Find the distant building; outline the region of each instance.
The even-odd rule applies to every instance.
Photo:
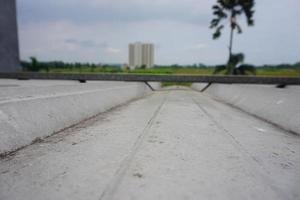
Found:
[[[150,68],[154,66],[154,44],[149,43],[145,43],[138,42],[130,44],[129,45],[129,64],[130,68],[140,67],[145,66],[146,68]]]

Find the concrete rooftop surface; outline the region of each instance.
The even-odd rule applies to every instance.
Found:
[[[36,199],[51,200],[57,199],[112,200],[151,200],[226,199],[230,200],[251,199],[273,200],[280,199],[300,199],[300,137],[287,132],[237,109],[215,100],[207,95],[191,90],[167,90],[156,92],[122,106],[118,107],[24,148],[11,155],[0,160],[0,200]],[[4,99],[0,91],[0,97]]]

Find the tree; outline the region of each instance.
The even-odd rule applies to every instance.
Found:
[[[39,71],[39,65],[37,60],[36,57],[30,57],[31,63],[30,71]]]
[[[228,63],[226,67],[226,65],[220,65],[216,66],[214,73],[215,74],[219,73],[223,71],[228,74],[228,68],[232,69],[232,75],[245,75],[250,74],[254,75],[256,74],[256,70],[254,66],[249,64],[242,64],[245,56],[241,53],[237,53],[239,54],[232,54]]]
[[[148,67],[144,64],[143,63],[140,67],[140,69],[146,69]]]
[[[211,20],[210,28],[215,29],[215,31],[213,34],[213,39],[217,39],[221,36],[221,32],[224,27],[224,24],[220,23],[225,20],[229,20],[230,30],[229,52],[229,56],[227,68],[227,73],[229,74],[233,74],[234,68],[230,66],[230,59],[231,61],[233,42],[234,32],[236,29],[238,34],[242,33],[242,29],[238,22],[237,21],[237,17],[243,15],[243,13],[246,17],[247,22],[248,26],[253,26],[254,24],[254,20],[253,20],[255,0],[217,0],[217,3],[212,7],[215,18]]]

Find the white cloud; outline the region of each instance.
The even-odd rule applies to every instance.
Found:
[[[121,52],[121,50],[116,48],[112,48],[110,47],[105,50],[109,53],[116,54],[117,54]]]
[[[125,0],[91,0],[87,1],[79,0],[27,0],[18,2],[20,49],[22,60],[34,55],[43,60],[58,60],[88,62],[127,62],[128,43],[136,41],[152,42],[156,45],[155,56],[156,64],[171,64],[175,63],[186,64],[201,62],[211,64],[221,63],[227,61],[228,51],[228,27],[219,40],[213,41],[211,35],[213,31],[208,28],[211,17],[211,5],[216,1],[206,0]],[[300,27],[295,24],[295,19],[300,18],[300,6],[299,0],[276,1],[270,0],[262,0],[257,3],[255,16],[256,22],[255,27],[247,28],[243,22],[244,33],[234,37],[234,52],[244,52],[246,56],[246,62],[257,64],[265,63],[294,62],[299,61],[300,49],[300,41],[297,35],[300,31]],[[278,13],[278,9],[284,11]]]
[[[199,43],[195,45],[195,48],[198,49],[202,49],[206,47],[206,45],[202,43]]]
[[[187,47],[186,50],[201,50],[206,48],[208,46],[204,43],[200,42],[195,42],[195,43]]]

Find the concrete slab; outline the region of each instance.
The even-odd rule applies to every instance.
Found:
[[[243,110],[279,126],[285,129],[300,135],[300,86],[287,86],[284,88],[278,88],[274,85],[252,85],[230,84],[213,84],[204,92],[207,94],[217,99],[230,104]]]
[[[0,199],[107,199],[205,199],[300,199],[300,137],[288,133],[269,124],[240,111],[214,100],[209,97],[197,92],[185,90],[173,91],[162,91],[109,112],[28,147],[7,158],[0,160]]]
[[[6,153],[30,144],[34,140],[46,137],[54,133],[95,115],[122,104],[144,96],[152,91],[143,83],[115,82],[88,82],[83,84],[75,81],[40,81],[36,80],[30,81],[0,80],[0,125],[1,129],[0,154]]]
[[[191,86],[191,88],[195,90],[200,92],[204,90],[205,88],[209,86],[208,83],[193,83]]]

